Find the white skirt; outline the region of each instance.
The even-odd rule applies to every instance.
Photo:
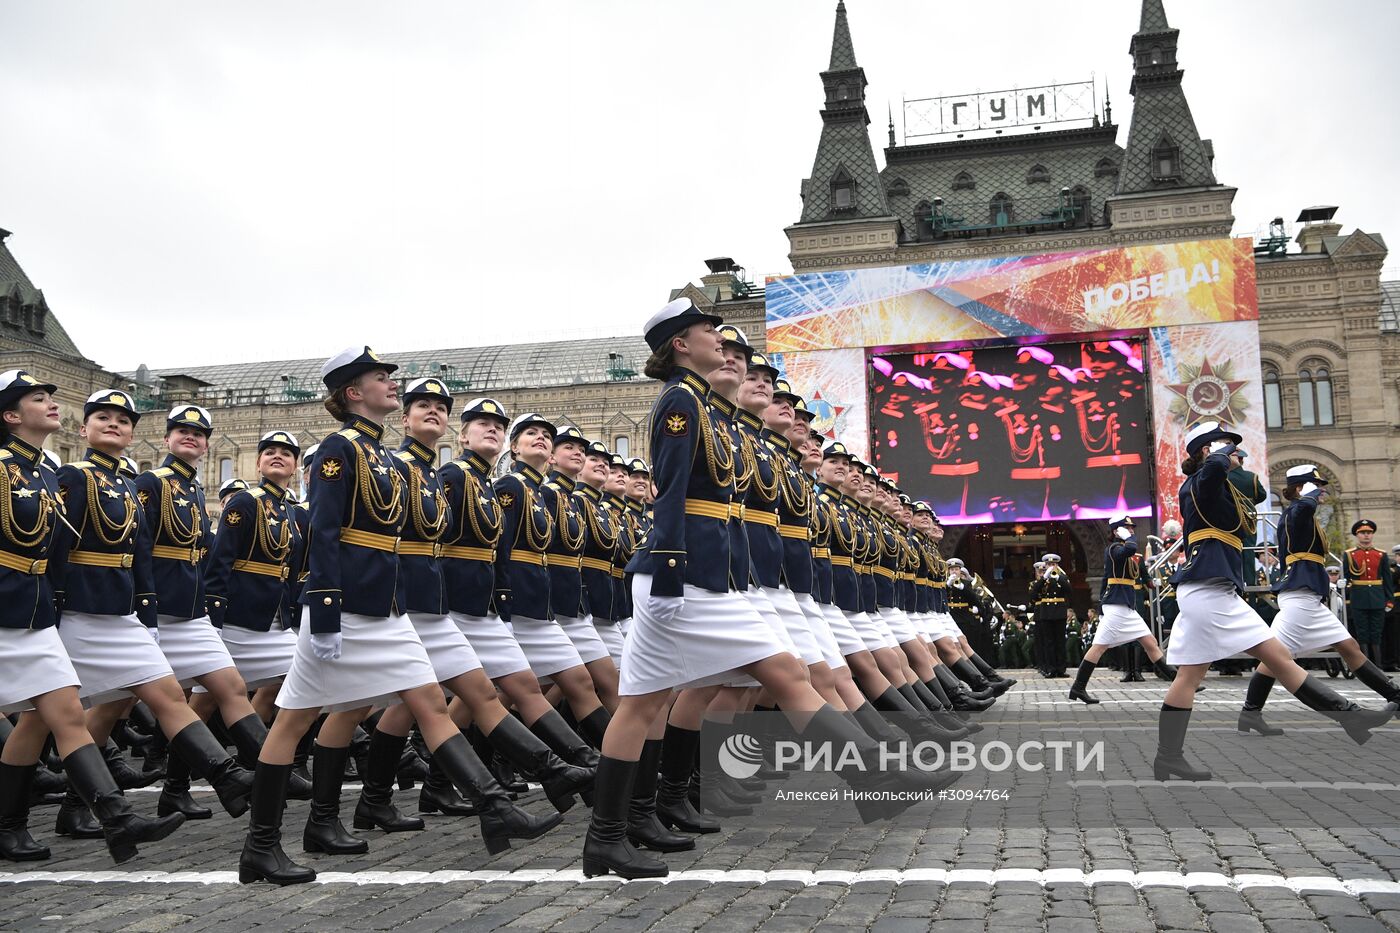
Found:
[[[1285,590],[1277,594],[1279,612],[1272,624],[1271,633],[1294,655],[1320,649],[1348,640],[1351,635],[1335,614],[1310,590]]]
[[[558,622],[549,620],[541,620],[514,614],[509,626],[516,641],[528,660],[530,668],[542,682],[548,679],[549,675],[582,665],[580,653]]]
[[[865,643],[845,612],[833,603],[820,604],[829,629],[844,657],[868,650]]]
[[[0,628],[0,714],[20,712],[33,709],[31,699],[65,687],[80,685],[80,680],[65,650],[58,629],[51,626],[39,630]]]
[[[444,683],[468,672],[482,668],[482,664],[468,641],[449,616],[445,615],[410,614],[409,618],[429,658],[439,683]]]
[[[95,705],[131,696],[128,688],[156,681],[173,673],[170,666],[147,627],[133,614],[121,616],[64,611],[58,633],[81,684],[79,694],[86,705]]]
[[[944,611],[931,613],[929,629],[932,637],[935,641],[943,639],[950,639],[957,641],[964,637],[962,631],[949,612]]]
[[[170,616],[158,616],[159,630],[159,646],[181,687],[187,689],[195,685],[195,679],[215,671],[236,666],[223,640],[207,616],[189,620],[180,620]]]
[[[1272,638],[1271,629],[1238,594],[1230,582],[1221,578],[1202,582],[1189,582],[1178,585],[1176,591],[1180,613],[1173,626],[1167,650],[1167,662],[1175,666],[1208,663],[1232,656]]]
[[[307,608],[303,608],[293,661],[277,697],[276,704],[283,709],[324,708],[331,712],[346,711],[368,706],[386,706],[400,702],[398,692],[437,683],[435,673],[421,642],[407,615],[377,617],[341,612],[342,656],[328,662],[316,658],[311,648],[311,626]]]
[[[772,597],[775,592],[758,586],[751,586],[745,595],[779,640],[784,650],[796,657],[806,659],[798,647],[786,621],[778,609]]]
[[[290,668],[296,649],[297,637],[294,632],[274,626],[264,633],[233,625],[225,625],[220,631],[223,641],[246,684],[251,690],[274,683],[284,677]]]
[[[1114,647],[1132,642],[1144,636],[1151,636],[1151,631],[1139,613],[1134,609],[1123,605],[1113,604],[1103,604],[1102,613],[1091,644]]]
[[[584,618],[561,618],[556,620],[573,645],[584,664],[611,657],[611,653],[599,634],[590,614]]]
[[[812,630],[811,623],[799,605],[793,593],[784,587],[773,589],[763,589],[762,591],[780,620],[795,649],[794,653],[809,665],[825,661],[825,657]]]
[[[685,583],[683,608],[672,618],[664,622],[650,615],[647,608],[651,591],[652,575],[633,574],[634,617],[633,627],[626,637],[620,679],[620,695],[646,694],[675,687],[698,686],[727,683],[744,676],[738,669],[786,651],[776,635],[745,596],[736,592],[717,593]]]
[[[879,611],[880,618],[889,629],[898,644],[918,640],[918,633],[905,611],[894,607],[881,607]]]
[[[873,615],[867,612],[843,612],[856,631],[866,649],[872,651],[882,648],[896,648],[898,644],[893,635],[877,614]]]
[[[495,615],[480,617],[452,611],[449,616],[461,633],[465,636],[480,662],[488,678],[495,679],[530,669],[530,664],[507,624]]]
[[[593,625],[600,639],[606,647],[615,664],[620,668],[625,642],[625,635],[619,622],[600,623],[595,618]]]
[[[810,631],[824,662],[834,670],[848,665],[826,619],[822,606],[818,604],[810,593],[794,594],[796,603],[806,618]]]

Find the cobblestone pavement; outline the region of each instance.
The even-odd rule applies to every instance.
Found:
[[[668,883],[583,880],[578,859],[588,811],[577,806],[555,832],[496,857],[486,856],[473,820],[429,817],[425,833],[366,834],[372,851],[361,857],[302,856],[298,837],[308,804],[291,802],[286,820],[289,853],[321,872],[320,884],[283,888],[237,885],[235,871],[244,822],[223,818],[193,823],[116,870],[98,843],[61,840],[51,834],[54,807],[38,808],[30,819],[39,839],[54,849],[49,862],[0,865],[0,929],[117,931],[547,929],[568,931],[691,930],[909,930],[1080,933],[1180,930],[1356,933],[1400,928],[1400,825],[1366,828],[1249,826],[1058,829],[947,824],[936,805],[917,806],[895,822],[864,827],[815,812],[809,821],[767,830],[741,818],[726,820],[723,833],[701,838],[697,851],[665,857],[674,872]],[[1122,684],[1107,670],[1091,686],[1105,703],[1094,711],[1100,719],[1116,707],[1142,718],[1161,700],[1164,683]],[[1059,707],[1069,681],[1045,681],[1031,675],[1005,697],[998,710],[1024,716]],[[1210,677],[1200,708],[1228,711],[1238,704],[1247,679]],[[1193,725],[1193,732],[1229,743],[1234,725],[1224,719]],[[1296,719],[1299,708],[1278,695],[1269,708]],[[130,795],[142,811],[154,810],[155,794],[137,791]],[[1364,703],[1371,699],[1351,682],[1329,682]],[[1367,749],[1400,745],[1399,732],[1379,739]],[[548,807],[539,793],[523,800],[532,810]],[[400,803],[411,809],[412,794],[400,793]]]

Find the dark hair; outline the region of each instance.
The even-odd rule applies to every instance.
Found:
[[[1189,477],[1199,470],[1204,461],[1207,448],[1203,445],[1193,454],[1188,456],[1181,464],[1181,470],[1183,474]]]
[[[673,345],[669,339],[665,346],[651,354],[645,363],[643,373],[649,378],[660,381],[666,381],[670,379],[676,368]]]
[[[8,427],[4,422],[2,417],[0,417],[0,445],[7,443],[11,437],[11,433]],[[7,412],[18,410],[22,396],[9,404],[4,406],[0,407],[0,416]]]
[[[1296,501],[1300,496],[1300,486],[1290,483],[1285,488],[1282,494],[1282,498],[1286,501]]]
[[[325,399],[323,404],[326,409],[335,420],[343,422],[348,416],[348,400],[346,396],[346,390],[353,382],[335,390]]]

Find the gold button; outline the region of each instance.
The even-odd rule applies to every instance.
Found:
[[[668,560],[668,566],[674,568],[676,565],[676,560],[673,558]]]
[[[149,606],[150,603],[148,599],[143,599],[142,602],[142,606]]]
[[[221,603],[220,602],[216,600],[213,605],[217,608],[221,607]]]
[[[329,597],[325,597],[323,600],[324,605],[329,606],[333,604],[333,598]]]

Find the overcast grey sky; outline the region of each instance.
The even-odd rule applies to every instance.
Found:
[[[675,287],[704,273],[703,258],[729,254],[757,275],[789,271],[784,228],[800,215],[799,186],[813,159],[836,0],[404,2],[4,0],[0,11],[0,219],[11,248],[87,356],[116,369],[324,355],[361,340],[386,350],[508,342],[587,331],[634,333]],[[1315,203],[1341,204],[1338,221],[1400,241],[1400,192],[1394,179],[1400,4],[1357,0],[1165,0],[1199,132],[1215,141],[1217,178],[1236,187],[1237,234]],[[1138,23],[1138,0],[848,1],[856,54],[870,82],[872,134],[882,166],[887,101],[929,96],[1087,79],[1108,80],[1123,143],[1130,115],[1128,42]]]

